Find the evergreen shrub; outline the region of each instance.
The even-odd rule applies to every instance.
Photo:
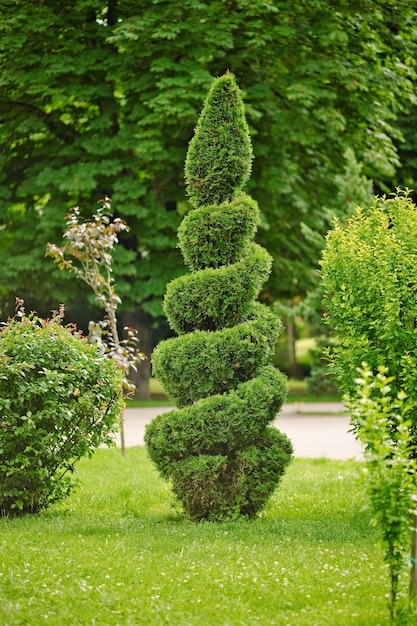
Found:
[[[23,513],[36,513],[53,502],[68,496],[75,483],[73,476],[76,462],[83,456],[92,454],[94,449],[103,444],[112,444],[123,406],[122,391],[122,371],[113,360],[106,358],[97,347],[90,344],[71,327],[62,325],[62,311],[46,321],[33,314],[26,316],[21,309],[20,314],[0,328],[0,515],[15,515]]]
[[[256,202],[240,190],[250,175],[252,151],[240,93],[232,74],[228,73],[214,81],[190,144],[186,164],[187,190],[193,209],[184,219],[178,231],[180,249],[190,272],[167,285],[164,307],[169,323],[179,336],[159,343],[152,356],[154,373],[178,408],[155,418],[147,427],[145,438],[150,456],[165,479],[172,481],[173,490],[191,519],[216,521],[240,516],[253,517],[265,504],[277,486],[292,456],[292,447],[288,438],[271,425],[287,396],[286,377],[271,365],[281,323],[270,309],[255,300],[269,275],[272,260],[268,252],[253,242],[260,217]]]

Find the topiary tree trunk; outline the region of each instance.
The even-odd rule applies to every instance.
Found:
[[[259,210],[255,201],[240,190],[251,174],[252,149],[242,101],[233,75],[228,73],[213,82],[189,147],[185,170],[188,195],[194,208],[184,219],[178,231],[180,249],[191,272],[171,282],[167,288],[164,306],[169,323],[179,336],[159,343],[152,357],[154,373],[179,408],[159,416],[148,425],[145,438],[150,456],[165,479],[172,479],[173,490],[192,520],[219,520],[241,516],[253,517],[264,505],[277,486],[292,456],[292,447],[288,438],[271,425],[286,396],[286,377],[270,364],[282,323],[267,307],[255,301],[270,272],[271,256],[253,241],[259,221]]]

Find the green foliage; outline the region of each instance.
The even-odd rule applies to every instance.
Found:
[[[178,230],[178,238],[186,264],[193,270],[203,269],[207,267],[217,267],[234,263],[242,256],[242,250],[254,237],[257,228],[260,222],[259,210],[255,201],[246,194],[238,192],[231,202],[223,202],[219,205],[204,206],[189,213],[183,220]]]
[[[391,612],[394,613],[404,548],[409,541],[410,511],[410,494],[416,490],[417,426],[416,414],[417,356],[416,330],[417,308],[417,211],[407,192],[398,191],[392,198],[375,198],[373,204],[367,210],[359,208],[343,229],[336,221],[334,230],[329,233],[322,263],[325,302],[331,325],[335,329],[336,340],[331,352],[331,365],[340,386],[354,410],[353,423],[358,436],[368,447],[370,458],[369,488],[377,519],[382,527],[385,555],[391,573]],[[357,380],[357,371],[362,367],[362,377]]]
[[[229,450],[227,455],[206,455],[202,453],[188,456],[172,470],[173,491],[179,498],[191,519],[197,521],[204,520],[217,522],[244,516],[252,518],[256,512],[262,510],[278,485],[292,455],[292,447],[287,437],[272,427],[268,427],[253,445],[240,449],[234,454]]]
[[[369,210],[359,209],[343,229],[336,221],[335,227],[328,235],[322,262],[322,276],[325,290],[324,299],[331,325],[335,331],[337,341],[332,350],[332,368],[342,391],[350,395],[355,393],[354,381],[358,367],[365,361],[374,372],[381,365],[385,365],[394,379],[392,383],[394,393],[405,392],[413,406],[417,406],[417,347],[415,330],[417,315],[417,214],[416,207],[406,193],[401,192],[390,198],[376,198]]]
[[[196,330],[214,330],[220,327],[233,325],[243,321],[250,315],[253,301],[258,294],[262,285],[269,275],[272,259],[268,252],[258,244],[252,243],[246,253],[235,263],[215,268],[207,268],[198,272],[182,276],[172,281],[168,284],[164,302],[164,309],[171,327],[179,334]]]
[[[254,306],[252,318],[235,326],[224,328],[215,332],[197,330],[183,336],[180,342],[173,338],[160,343],[152,354],[153,373],[160,381],[171,399],[180,407],[196,401],[211,393],[216,394],[227,392],[252,376],[256,376],[259,369],[271,362],[274,353],[275,343],[281,329],[281,324],[276,316],[264,306],[258,303]]]
[[[148,427],[148,436],[152,443],[151,456],[165,478],[169,478],[174,462],[178,462],[186,455],[234,455],[261,437],[269,422],[274,420],[285,399],[287,390],[285,376],[273,367],[262,367],[257,377],[243,383],[235,390],[227,394],[210,395],[179,411],[175,410],[158,416]]]
[[[292,446],[286,436],[270,426],[285,399],[287,389],[285,376],[270,365],[281,324],[271,311],[255,300],[270,271],[271,259],[265,249],[252,242],[258,220],[257,204],[239,191],[242,181],[232,172],[231,179],[226,178],[232,166],[223,153],[235,150],[233,141],[216,145],[213,152],[207,148],[206,120],[216,120],[217,131],[220,137],[238,136],[245,126],[242,102],[233,76],[229,73],[214,82],[190,147],[187,167],[194,172],[208,170],[213,173],[204,194],[195,198],[194,191],[189,193],[197,208],[185,218],[179,234],[181,250],[192,271],[167,285],[164,307],[171,326],[180,336],[161,343],[153,354],[154,372],[180,409],[158,417],[147,427],[145,438],[150,455],[164,479],[172,479],[173,489],[191,519],[219,521],[240,516],[253,517],[265,504],[277,486],[292,456]],[[244,139],[239,160],[250,164],[251,155],[250,144]],[[209,205],[201,206],[207,196]]]
[[[367,449],[367,486],[374,513],[374,524],[379,526],[381,534],[385,561],[389,567],[391,588],[390,604],[391,618],[395,617],[401,575],[407,568],[406,556],[411,550],[411,512],[415,506],[412,498],[417,492],[417,471],[415,429],[410,411],[412,407],[403,391],[395,395],[394,377],[387,377],[388,369],[381,365],[375,375],[364,362],[355,381],[357,400],[349,403],[357,437]]]
[[[313,365],[306,380],[307,392],[319,398],[324,396],[335,395],[339,392],[331,377],[329,376],[327,359],[326,361],[321,355],[319,361]],[[325,347],[329,347],[327,343]]]
[[[230,201],[234,195],[249,179],[253,155],[248,126],[245,117],[243,104],[238,87],[232,74],[228,72],[213,83],[209,91],[188,150],[185,166],[185,176],[187,193],[194,208]]]
[[[17,317],[0,328],[0,515],[14,515],[27,512],[34,513],[67,496],[75,484],[71,477],[76,462],[80,457],[92,454],[95,448],[104,443],[110,445],[118,426],[123,404],[121,393],[122,372],[113,361],[105,358],[97,347],[89,344],[70,327],[62,327],[63,310],[48,321],[33,315],[26,316],[20,307]]]
[[[311,369],[307,379],[307,386],[310,393],[324,395],[337,393],[336,384],[329,367],[328,352],[333,343],[329,327],[325,322],[323,306],[323,286],[320,282],[314,289],[308,292],[306,296],[297,307],[297,312],[308,325],[311,333],[315,338],[317,343],[316,348],[311,353]],[[345,160],[344,172],[334,177],[334,184],[336,191],[336,205],[345,207],[344,216],[340,219],[343,223],[353,214],[357,206],[368,206],[372,201],[372,181],[368,180],[362,173],[363,166],[357,160],[352,150],[348,148],[344,154]]]
[[[56,1],[28,2],[2,0],[0,28],[0,146],[0,214],[1,309],[13,311],[16,284],[26,301],[37,300],[33,307],[48,312],[56,301],[66,301],[68,312],[79,295],[79,285],[51,267],[44,257],[45,243],[59,241],[62,221],[69,206],[93,207],[97,197],[111,196],[116,214],[130,223],[131,231],[122,237],[114,268],[124,308],[161,316],[165,284],[184,270],[176,247],[176,231],[185,210],[183,163],[195,120],[212,78],[231,69],[243,90],[255,156],[249,191],[262,208],[262,223],[256,237],[276,260],[266,290],[271,298],[301,295],[315,284],[317,260],[333,214],[344,214],[346,206],[337,195],[347,148],[351,149],[367,178],[377,182],[395,176],[400,164],[397,151],[402,148],[404,177],[412,187],[415,155],[409,112],[415,93],[415,8],[412,3],[387,0],[242,1],[238,2],[189,0],[178,2],[76,0],[56,11]]]

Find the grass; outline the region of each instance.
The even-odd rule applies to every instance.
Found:
[[[307,392],[306,384],[304,380],[289,379],[289,392],[286,401],[290,403],[301,402],[336,402],[341,401],[341,397],[337,395],[321,396],[316,396]],[[150,388],[151,400],[141,400],[131,399],[127,400],[127,407],[132,408],[158,406],[166,406],[170,404],[170,402],[165,394],[164,390],[159,381],[154,378],[150,378]]]
[[[387,606],[388,578],[369,513],[363,509],[364,501],[358,462],[295,459],[262,517],[252,522],[237,521],[220,524],[188,522],[173,506],[169,487],[159,478],[147,458],[145,448],[129,448],[124,460],[118,450],[99,449],[91,460],[83,460],[79,465],[79,478],[85,486],[66,501],[35,517],[0,519],[0,623],[4,626],[75,626],[79,625],[112,626],[243,626],[268,625],[312,626],[317,625],[368,626],[389,624]]]

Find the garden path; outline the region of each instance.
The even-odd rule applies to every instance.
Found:
[[[340,459],[363,459],[363,451],[361,446],[350,431],[349,417],[345,411],[342,403],[290,403],[284,405],[275,422],[276,426],[291,439],[296,457]],[[126,447],[144,444],[145,425],[157,415],[173,409],[170,407],[142,408],[130,408],[125,410],[125,443]]]

